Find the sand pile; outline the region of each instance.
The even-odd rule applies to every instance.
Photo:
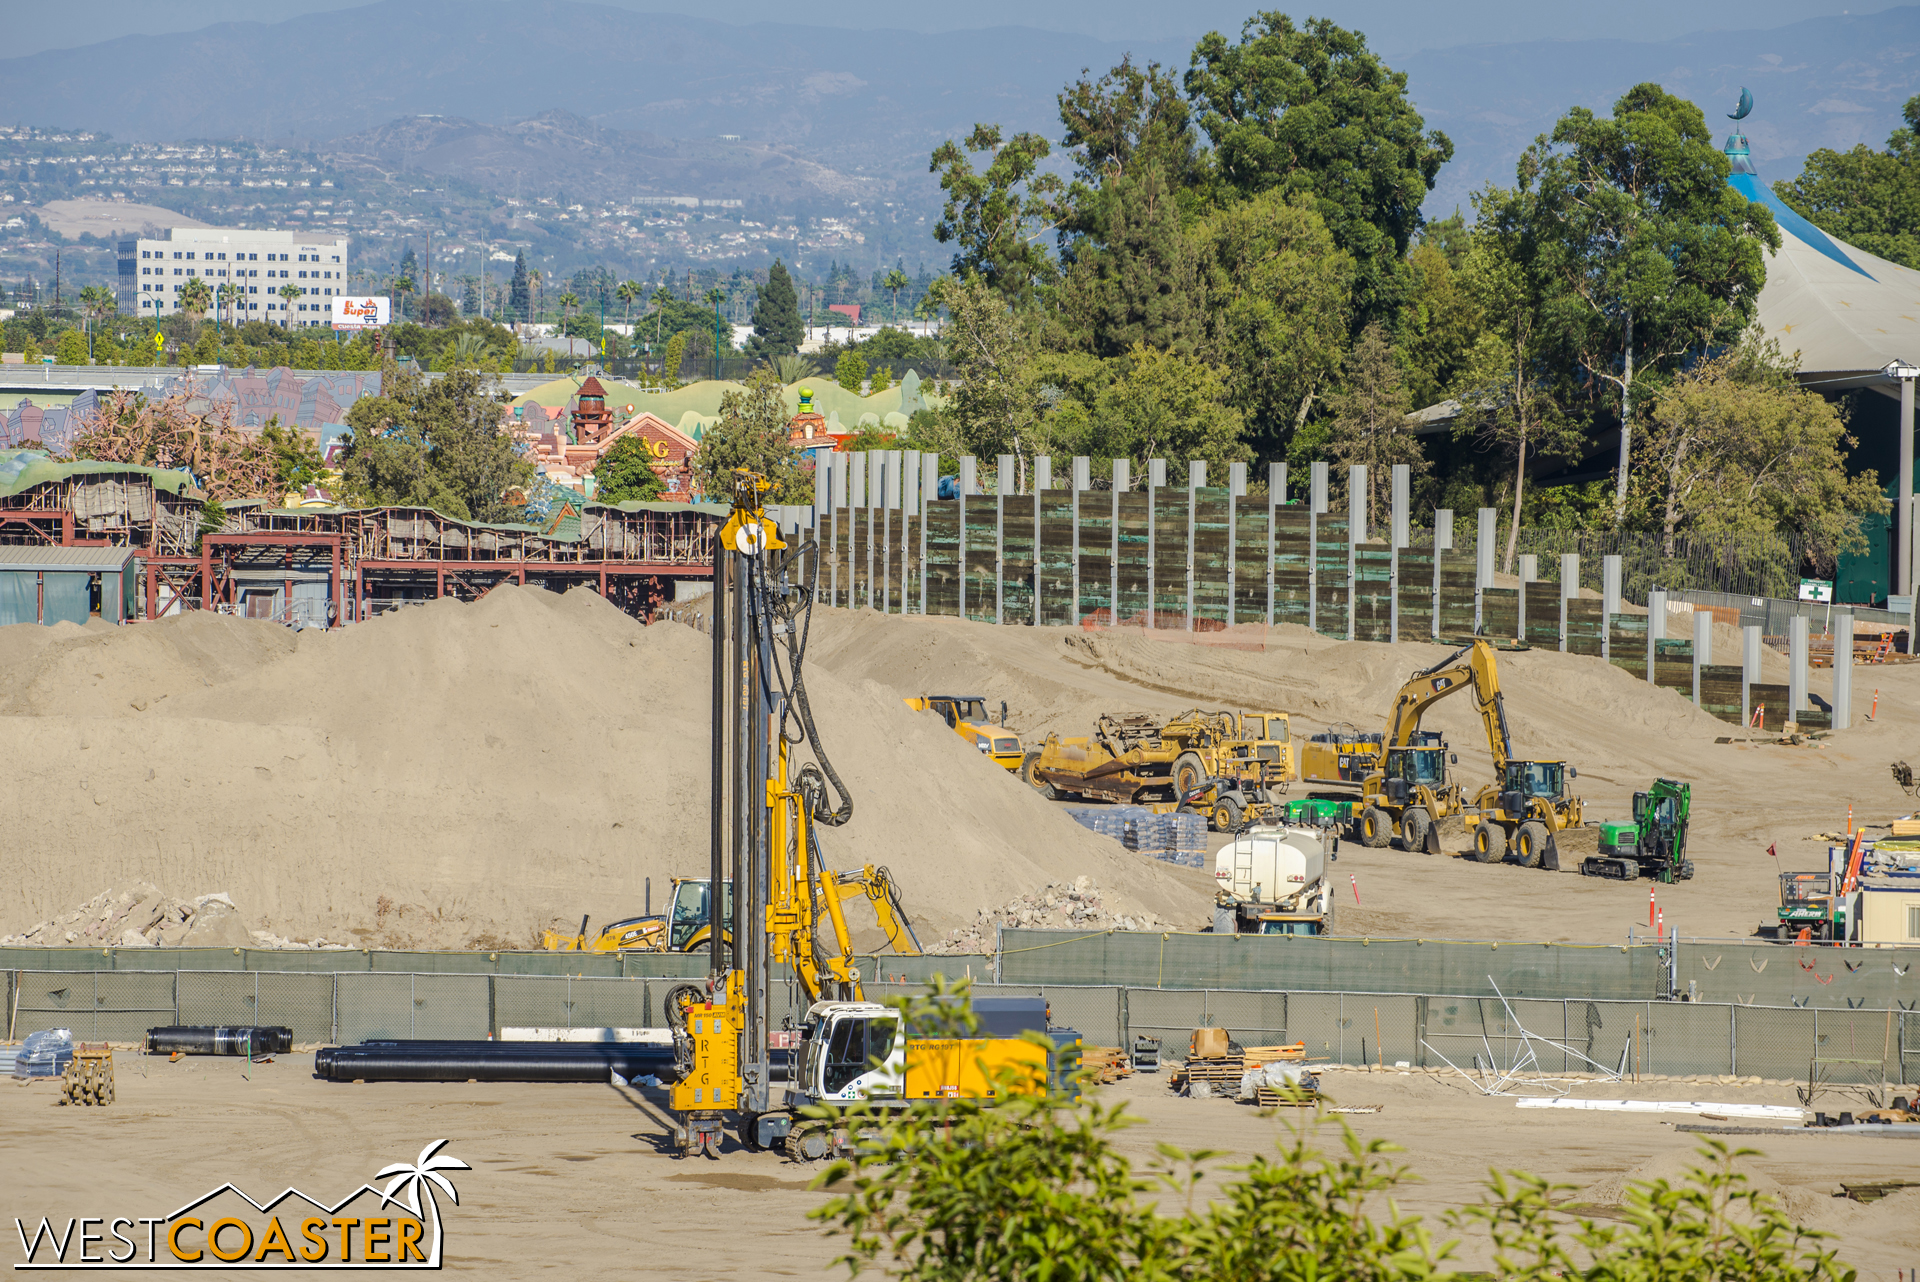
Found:
[[[0,628],[0,712],[12,765],[0,782],[9,827],[0,872],[12,891],[0,913],[0,930],[22,930],[94,895],[101,885],[218,886],[231,893],[251,931],[380,947],[527,947],[542,926],[639,913],[644,880],[706,875],[708,641],[679,625],[642,627],[587,591],[558,595],[504,586],[473,606],[445,600],[328,634],[201,613],[126,629]],[[822,833],[833,866],[889,865],[924,936],[962,925],[970,908],[1085,874],[1097,878],[1114,910],[1200,924],[1209,910],[1206,891],[1083,830],[927,716],[908,712],[894,690],[815,668],[809,687],[823,737],[857,804],[852,824]]]
[[[1109,909],[1092,877],[1080,876],[1070,884],[1049,885],[1038,892],[1017,896],[998,909],[981,906],[974,920],[924,949],[931,954],[993,953],[998,927],[1061,930],[1162,930],[1176,928],[1174,924],[1158,920],[1150,914],[1130,914]]]

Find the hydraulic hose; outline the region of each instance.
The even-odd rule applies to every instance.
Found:
[[[827,788],[818,790],[810,810],[811,818],[831,828],[846,824],[853,815],[852,797],[830,762],[814,721],[804,679],[804,661],[817,575],[817,557],[807,558],[814,546],[810,540],[771,568],[756,563],[751,572],[757,614],[771,653],[774,636],[772,621],[777,618],[786,625],[788,661],[785,673],[775,664],[775,677],[801,726],[803,741],[819,765],[817,770],[838,800],[833,809],[827,809]],[[782,575],[795,560],[814,566],[806,583],[794,586],[790,592],[777,594],[768,585],[774,573]],[[803,779],[814,767],[811,763],[800,771]]]

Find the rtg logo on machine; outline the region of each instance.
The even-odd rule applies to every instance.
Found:
[[[375,1176],[388,1181],[383,1191],[368,1182],[332,1203],[290,1187],[264,1204],[227,1182],[165,1216],[77,1218],[59,1224],[44,1216],[37,1225],[15,1219],[24,1258],[14,1269],[181,1268],[253,1269],[384,1268],[439,1269],[442,1263],[443,1231],[436,1190],[457,1205],[458,1193],[443,1171],[471,1169],[465,1162],[437,1154],[446,1139],[428,1145],[413,1163],[394,1163]]]

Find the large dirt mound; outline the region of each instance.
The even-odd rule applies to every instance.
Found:
[[[476,605],[443,600],[329,634],[203,614],[130,628],[0,628],[0,710],[11,766],[0,780],[0,805],[10,817],[0,873],[14,889],[0,915],[0,933],[26,929],[96,895],[104,884],[229,890],[255,930],[387,946],[527,946],[541,925],[638,913],[648,876],[658,904],[672,875],[704,875],[707,864],[708,641],[680,625],[642,627],[593,595],[500,587]],[[853,823],[822,838],[832,864],[890,866],[927,938],[971,921],[979,910],[1048,884],[1093,876],[1112,909],[1197,925],[1208,913],[1204,884],[1085,831],[889,689],[815,667],[809,686],[828,752],[857,799]]]

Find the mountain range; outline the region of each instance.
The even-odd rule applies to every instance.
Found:
[[[740,26],[680,15],[646,14],[573,0],[386,0],[359,8],[311,14],[272,24],[228,22],[180,34],[131,37],[0,61],[0,117],[150,140],[247,137],[281,144],[291,139],[369,163],[460,175],[498,191],[540,191],[561,183],[727,197],[792,183],[849,200],[880,189],[921,208],[937,194],[926,166],[932,148],[982,121],[1059,136],[1055,94],[1084,67],[1103,70],[1126,53],[1184,68],[1187,42],[1117,42],[1011,27],[939,34],[771,24]],[[1604,109],[1631,84],[1652,79],[1702,105],[1716,127],[1744,84],[1759,103],[1747,126],[1757,165],[1768,179],[1792,177],[1814,147],[1883,143],[1907,97],[1920,92],[1920,6],[1869,16],[1820,17],[1769,30],[1718,32],[1655,43],[1609,40],[1485,44],[1419,51],[1396,62],[1429,126],[1447,131],[1457,149],[1427,207],[1445,214],[1488,181],[1511,182],[1517,152],[1571,105]]]

